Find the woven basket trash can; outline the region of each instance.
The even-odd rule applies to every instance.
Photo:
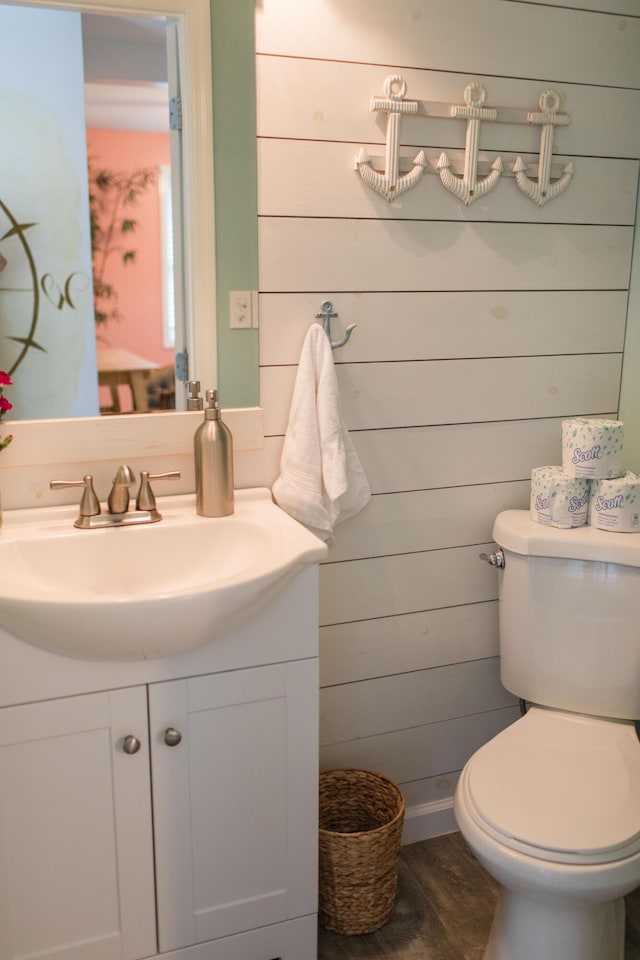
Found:
[[[319,822],[319,921],[327,930],[346,935],[368,934],[382,926],[391,918],[396,897],[399,857],[405,805],[401,791],[394,783],[378,773],[355,769],[340,769],[320,773]]]

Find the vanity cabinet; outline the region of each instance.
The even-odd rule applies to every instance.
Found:
[[[161,952],[219,938],[315,912],[317,900],[315,864],[317,841],[317,724],[309,705],[317,700],[317,661],[300,661],[152,685],[149,690],[154,822],[155,826],[159,946]]]
[[[147,742],[147,709],[145,688],[132,688],[0,709],[0,958],[4,960],[31,957],[53,960],[131,960],[156,953],[151,802]],[[124,737],[135,731],[142,738],[139,751],[130,755],[123,752]]]
[[[131,960],[163,954],[179,960],[302,960],[315,956],[315,915],[317,907],[317,659],[311,658],[175,679],[0,709],[0,960],[38,956],[39,960]]]

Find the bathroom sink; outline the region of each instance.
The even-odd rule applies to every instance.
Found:
[[[78,507],[59,507],[6,511],[0,535],[0,627],[24,641],[69,657],[97,660],[139,660],[172,656],[213,641],[221,631],[271,597],[299,570],[326,557],[326,545],[273,504],[268,489],[236,491],[236,512],[230,517],[211,519],[196,516],[194,495],[166,497],[157,502],[164,519],[154,524],[80,531],[72,526]]]

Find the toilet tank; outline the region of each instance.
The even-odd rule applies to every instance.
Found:
[[[565,530],[533,522],[527,510],[508,510],[497,515],[492,536],[505,553],[505,566],[499,570],[499,609],[501,676],[504,687],[519,697],[542,705],[611,718],[640,719],[640,534],[611,533],[588,526]]]

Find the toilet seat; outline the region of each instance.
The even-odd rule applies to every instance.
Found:
[[[640,744],[633,725],[550,710],[533,706],[527,714],[477,751],[465,767],[465,801],[469,813],[482,829],[506,846],[542,860],[585,865],[618,861],[640,852]]]

